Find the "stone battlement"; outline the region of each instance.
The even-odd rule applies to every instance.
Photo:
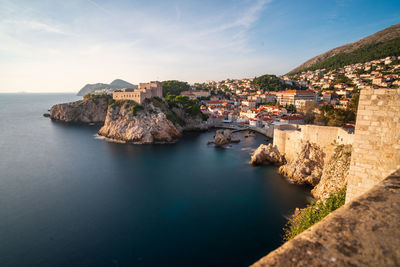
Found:
[[[275,126],[273,140],[273,145],[277,147],[281,154],[285,154],[286,160],[290,161],[296,159],[297,155],[301,149],[303,143],[308,141],[312,143],[316,143],[325,153],[325,161],[327,161],[333,154],[335,146],[332,144],[352,144],[354,139],[354,134],[347,131],[339,127],[335,127],[311,125],[304,125],[289,124],[283,125]]]
[[[163,97],[162,92],[162,86],[160,82],[156,81],[152,81],[148,83],[140,83],[138,89],[129,89],[129,88],[117,90],[113,92],[113,99],[116,100],[132,100],[138,103],[138,104],[142,104],[145,99],[147,98],[158,97],[162,98]]]

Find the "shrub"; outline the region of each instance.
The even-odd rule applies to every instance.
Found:
[[[138,111],[145,109],[143,107],[143,106],[136,104],[132,104],[130,107],[131,111],[133,116],[136,116]]]
[[[290,219],[287,223],[284,229],[284,240],[287,241],[293,238],[302,232],[321,220],[330,213],[335,210],[341,206],[345,203],[346,187],[337,192],[331,195],[325,202],[321,201],[315,201],[311,203],[305,208],[301,210]]]
[[[171,112],[166,115],[167,119],[174,123],[174,124],[178,124],[182,126],[185,126],[186,124],[187,123],[173,112]]]
[[[108,105],[111,106],[114,104],[115,101],[112,97],[110,100],[109,98]]]

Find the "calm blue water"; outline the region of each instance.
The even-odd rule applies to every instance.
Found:
[[[248,164],[250,151],[264,141],[260,135],[255,138],[242,138],[243,142],[226,149],[217,149],[205,143],[212,138],[213,132],[187,135],[175,145],[131,145],[111,143],[94,137],[99,127],[94,126],[72,125],[52,121],[42,116],[53,104],[79,99],[73,95],[51,94],[0,94],[0,266],[245,266],[249,265],[281,244],[282,228],[286,221],[285,217],[296,207],[304,206],[309,195],[304,187],[290,184],[271,167],[252,167]]]

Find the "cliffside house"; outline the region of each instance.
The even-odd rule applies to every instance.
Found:
[[[158,97],[162,98],[163,96],[161,83],[158,81],[152,81],[148,83],[139,83],[139,88],[137,89],[126,88],[114,91],[113,94],[113,99],[116,100],[132,100],[138,103],[138,104],[142,104],[145,99],[147,98]]]

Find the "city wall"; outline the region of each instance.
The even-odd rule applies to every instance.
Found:
[[[400,169],[400,89],[363,89],[361,92],[357,115],[355,134],[347,188],[346,199],[347,203],[356,197],[366,192],[371,188],[393,172]]]
[[[348,132],[339,127],[334,127],[311,125],[302,125],[289,124],[285,125],[275,126],[273,140],[273,145],[276,146],[281,153],[285,154],[285,158],[289,161],[294,160],[301,149],[303,143],[307,141],[318,144],[325,154],[325,162],[332,156],[335,146],[332,144],[352,144],[354,139],[354,134]]]

